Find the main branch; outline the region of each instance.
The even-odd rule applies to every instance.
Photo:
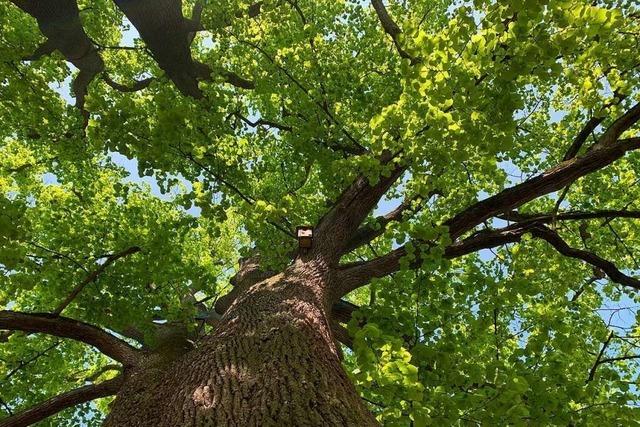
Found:
[[[28,426],[36,423],[65,409],[100,398],[115,395],[118,391],[122,382],[122,378],[118,377],[98,384],[87,385],[56,396],[22,412],[0,421],[0,427],[19,427]]]
[[[104,69],[104,63],[97,50],[85,32],[80,19],[79,10],[75,0],[55,0],[41,1],[11,0],[17,6],[30,15],[35,18],[42,33],[48,39],[45,43],[38,47],[35,53],[29,59],[36,59],[57,50],[70,62],[80,70],[73,82],[72,87],[76,100],[76,105],[81,111],[85,119],[85,126],[88,119],[88,114],[84,109],[84,101],[89,83]]]
[[[479,232],[468,238],[445,247],[444,258],[451,259],[482,250],[520,241],[524,234],[528,233],[547,242],[563,255],[583,261],[603,271],[613,281],[640,291],[640,280],[625,274],[613,263],[592,252],[571,247],[562,239],[558,233],[545,226],[542,219],[540,222],[527,222],[519,223],[500,229]],[[407,244],[380,257],[368,261],[346,264],[339,267],[338,280],[341,287],[339,297],[377,278],[387,276],[399,270],[402,265],[401,260],[408,255]],[[429,245],[429,242],[414,241],[413,262],[409,264],[411,268],[418,268],[421,264],[420,246]]]
[[[321,253],[321,256],[335,262],[339,260],[340,254],[344,253],[353,237],[364,220],[388,190],[402,175],[406,169],[405,165],[389,163],[394,159],[389,159],[386,165],[394,164],[393,169],[384,176],[380,176],[377,183],[371,184],[368,178],[362,175],[357,177],[351,185],[343,192],[330,210],[319,222],[314,238],[314,253]]]
[[[127,366],[136,364],[140,357],[141,352],[113,335],[95,326],[72,319],[44,313],[26,313],[10,311],[0,311],[0,329],[22,331],[32,333],[42,333],[75,340],[91,345],[109,357],[122,363]]]
[[[498,194],[476,203],[453,217],[444,223],[449,229],[450,236],[454,240],[467,231],[489,218],[501,213],[509,211],[536,198],[556,191],[575,181],[581,177],[603,168],[624,156],[627,152],[640,148],[640,137],[617,140],[620,136],[640,119],[640,103],[638,103],[614,122],[601,137],[596,145],[592,149],[582,156],[569,159],[522,183],[504,190]]]
[[[367,261],[344,264],[338,270],[338,280],[340,287],[339,297],[344,295],[376,278],[380,278],[391,274],[401,269],[401,260],[408,255],[407,244],[380,257]],[[518,224],[502,229],[482,232],[461,241],[452,244],[445,248],[444,257],[450,259],[458,257],[481,250],[519,241],[522,237],[533,225],[529,224],[522,225]],[[414,250],[414,260],[409,266],[417,269],[421,264],[420,246],[424,245],[429,246],[430,242],[413,241]]]
[[[198,99],[204,97],[198,86],[198,80],[211,80],[212,68],[193,59],[190,47],[195,32],[202,29],[199,21],[200,7],[195,9],[192,19],[186,18],[183,14],[181,0],[114,0],[119,9],[123,12],[135,27],[159,66],[172,81],[182,94]],[[227,82],[239,88],[250,89],[255,88],[253,83],[231,72],[221,70],[221,74]]]

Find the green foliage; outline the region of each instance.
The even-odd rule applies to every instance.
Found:
[[[156,320],[183,321],[194,316],[193,298],[215,297],[225,289],[239,257],[257,248],[269,267],[283,266],[296,242],[281,230],[289,225],[315,224],[344,187],[361,172],[373,183],[390,171],[376,159],[384,152],[401,153],[410,171],[386,195],[393,202],[418,195],[425,199],[420,213],[392,223],[378,239],[344,258],[345,262],[380,255],[414,237],[435,243],[409,248],[400,272],[354,292],[349,298],[363,307],[348,327],[354,338],[354,352],[347,351],[345,366],[379,420],[386,425],[634,425],[638,418],[638,362],[632,359],[599,365],[591,381],[588,376],[611,329],[619,336],[605,351],[607,359],[638,353],[637,297],[604,278],[588,282],[595,272],[534,239],[450,261],[442,258],[450,240],[442,223],[463,208],[558,163],[585,122],[594,116],[604,118],[595,135],[640,99],[640,9],[635,1],[529,0],[453,2],[416,0],[388,2],[387,8],[402,30],[397,42],[417,63],[402,58],[368,3],[344,0],[283,2],[264,0],[258,17],[243,16],[248,2],[204,2],[203,27],[192,45],[193,56],[215,70],[213,81],[199,83],[205,99],[194,100],[179,93],[136,38],[133,42],[120,13],[111,1],[79,1],[84,28],[100,50],[110,77],[124,85],[150,75],[156,79],[144,91],[120,93],[97,78],[90,84],[85,107],[91,114],[87,129],[81,130],[82,116],[61,94],[76,73],[59,54],[23,61],[43,40],[34,20],[7,1],[0,6],[0,306],[23,311],[50,311],[110,255],[137,245],[143,250],[118,261],[85,288],[64,313],[118,332]],[[82,383],[110,361],[84,345],[16,334],[0,347],[0,399],[17,411]],[[640,209],[640,156],[634,153],[570,186],[561,210]],[[585,220],[590,236],[585,242],[578,222],[557,225],[570,244],[594,250],[628,273],[640,270],[632,254],[640,253],[638,220]],[[42,425],[94,425],[107,408],[105,400],[57,415]],[[221,81],[221,70],[230,70],[255,82],[255,90],[241,90]],[[555,194],[524,205],[520,212],[552,212],[558,199]],[[138,171],[132,176],[113,160],[115,153],[137,161]],[[369,154],[348,155],[363,146]],[[619,309],[615,323],[607,310]],[[408,269],[417,260],[422,264],[416,272]],[[625,136],[639,136],[637,125]],[[159,192],[144,182],[158,182]],[[7,413],[0,401],[0,417]]]

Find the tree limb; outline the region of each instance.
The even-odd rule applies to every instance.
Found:
[[[331,324],[331,328],[334,336],[336,340],[345,345],[349,349],[353,350],[353,340],[346,328],[334,320]]]
[[[519,242],[524,234],[530,232],[532,236],[542,239],[551,244],[560,254],[573,258],[579,259],[603,271],[612,281],[635,289],[640,290],[640,280],[622,273],[613,263],[591,252],[571,247],[554,231],[545,226],[540,222],[531,221],[519,223],[497,230],[479,232],[468,238],[458,242],[453,243],[445,248],[444,257],[448,259],[452,259],[475,252],[509,243]],[[339,297],[367,283],[372,279],[383,277],[398,271],[401,267],[400,260],[408,254],[406,244],[380,257],[368,261],[346,264],[339,267],[338,272],[338,281],[341,285]],[[429,246],[430,242],[414,241],[412,245],[416,248],[414,254],[415,259],[410,268],[417,268],[421,265],[419,247],[422,243]]]
[[[611,280],[615,282],[635,289],[640,291],[640,280],[627,275],[623,273],[611,262],[591,252],[571,247],[554,231],[541,224],[531,228],[531,232],[533,236],[538,237],[546,241],[560,253],[565,256],[581,260],[604,271]]]
[[[399,27],[388,12],[382,1],[383,0],[372,0],[372,5],[381,24],[386,34],[390,36],[399,54],[402,58],[410,60],[412,65],[416,64],[419,60],[406,52],[402,47],[399,41],[399,36],[402,32]]]
[[[136,246],[134,246],[115,254],[111,255],[95,270],[85,277],[83,281],[77,285],[67,297],[52,313],[54,315],[59,315],[76,297],[84,288],[87,284],[94,282],[98,277],[106,268],[117,260],[123,257],[139,252],[142,249]]]
[[[472,205],[444,223],[449,229],[450,236],[454,240],[464,233],[492,216],[515,208],[538,197],[558,190],[573,182],[581,177],[607,166],[622,157],[629,151],[640,148],[640,137],[635,137],[619,140],[620,135],[640,120],[640,103],[637,103],[624,114],[617,119],[604,133],[590,151],[579,157],[575,157],[565,161],[522,183],[506,189],[495,195]]]
[[[378,182],[372,185],[366,177],[362,175],[358,176],[354,181],[339,197],[333,206],[318,223],[314,237],[314,243],[313,252],[319,254],[323,257],[337,262],[340,256],[360,225],[367,216],[387,191],[402,175],[406,169],[404,165],[396,164],[386,176],[380,176]]]
[[[401,267],[401,259],[408,255],[407,244],[380,257],[368,261],[351,263],[342,265],[338,268],[338,277],[337,281],[340,285],[339,296],[344,295],[376,278],[380,278],[398,271]],[[445,248],[444,258],[451,259],[481,250],[519,241],[525,233],[532,228],[533,224],[517,224],[502,229],[482,232],[461,241],[453,243]],[[409,265],[413,268],[418,268],[421,264],[419,245],[431,245],[431,242],[412,241],[415,250],[414,261]]]
[[[577,155],[589,136],[603,122],[605,118],[604,116],[595,116],[590,118],[582,129],[574,139],[571,145],[565,154],[562,160],[564,161],[569,160]],[[624,100],[626,96],[616,93],[614,95],[614,99],[606,104],[605,107],[609,107],[618,104]]]
[[[136,82],[129,86],[118,83],[113,80],[107,75],[103,75],[103,80],[112,88],[121,92],[134,92],[142,90],[148,87],[154,78],[150,77]]]
[[[640,211],[618,210],[598,210],[592,212],[574,211],[570,211],[559,213],[555,217],[551,214],[533,213],[535,214],[524,214],[514,211],[508,212],[498,217],[502,219],[521,223],[524,222],[530,222],[547,223],[551,222],[555,219],[556,221],[569,220],[580,220],[604,218],[608,219],[615,218],[629,218],[640,219]]]
[[[79,321],[46,313],[24,313],[4,310],[0,312],[0,329],[22,331],[32,333],[45,333],[63,338],[67,338],[83,342],[92,346],[109,357],[122,363],[126,366],[135,365],[139,359],[141,354],[138,350],[111,334],[95,326]]]
[[[40,30],[47,40],[44,45],[40,45],[31,58],[36,59],[57,50],[70,62],[80,70],[72,84],[72,88],[76,99],[76,106],[82,113],[85,120],[85,127],[88,122],[89,113],[84,108],[84,101],[89,83],[104,69],[104,63],[97,50],[85,32],[81,22],[76,0],[23,1],[11,0],[21,9],[36,19]]]
[[[115,395],[118,391],[123,381],[122,377],[118,377],[101,383],[88,385],[60,394],[24,411],[4,419],[0,421],[0,427],[22,427],[34,424],[65,409],[100,398]]]
[[[449,227],[450,238],[455,239],[478,224],[497,214],[505,212],[543,195],[559,190],[579,178],[602,168],[624,156],[626,152],[640,148],[640,137],[636,137],[605,144],[599,144],[584,155],[561,163],[537,176],[472,205],[443,224]]]
[[[596,371],[598,367],[601,363],[601,359],[603,355],[614,336],[614,332],[610,332],[607,339],[605,341],[602,346],[594,364],[591,369],[589,373],[589,375],[586,381],[587,383],[593,380],[595,376]]]
[[[193,59],[190,48],[193,38],[193,33],[202,29],[199,22],[187,18],[182,14],[182,0],[114,0],[117,6],[131,22],[135,26],[156,62],[183,95],[199,99],[204,96],[198,85],[198,80],[205,80],[210,81],[213,70],[208,66]],[[247,89],[253,89],[254,83],[231,72],[223,71],[221,73],[227,82],[237,87]],[[198,19],[198,8],[195,9],[194,18]]]

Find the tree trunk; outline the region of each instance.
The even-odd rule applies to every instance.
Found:
[[[179,350],[168,345],[148,357],[144,364],[128,375],[106,422],[105,426],[286,426],[369,426],[377,424],[363,404],[341,365],[339,349],[332,335],[328,317],[330,301],[327,291],[330,278],[317,272],[328,269],[315,268],[312,263],[299,260],[284,272],[255,283],[238,283],[234,289],[235,299],[229,305],[219,325],[192,350],[174,359]]]

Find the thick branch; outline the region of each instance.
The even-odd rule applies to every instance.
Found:
[[[622,140],[617,139],[640,119],[640,103],[637,103],[624,114],[617,119],[604,133],[590,151],[579,157],[575,157],[562,162],[539,175],[488,198],[472,205],[444,223],[448,226],[451,238],[455,240],[459,236],[485,220],[500,213],[508,211],[536,198],[558,190],[586,175],[604,167],[624,156],[626,152],[640,148],[640,137],[635,137]]]
[[[22,331],[32,333],[45,333],[63,338],[67,338],[83,342],[94,347],[109,357],[126,365],[134,365],[140,357],[139,351],[125,342],[97,327],[80,321],[45,313],[25,313],[9,311],[0,311],[0,329]]]
[[[319,222],[314,238],[314,251],[334,261],[338,260],[340,254],[344,253],[344,249],[352,238],[363,221],[387,191],[402,175],[407,167],[397,164],[388,176],[381,176],[376,184],[371,185],[366,177],[362,176],[357,177],[354,181],[340,196],[332,208]]]
[[[604,218],[606,219],[617,218],[629,218],[640,219],[640,211],[618,210],[598,210],[593,212],[571,211],[563,212],[556,215],[548,214],[523,214],[513,211],[500,216],[503,219],[520,223],[525,222],[549,223],[553,221],[574,220],[580,220]]]
[[[201,30],[199,22],[187,18],[182,14],[182,0],[114,0],[116,4],[136,28],[145,44],[160,67],[172,81],[182,94],[198,99],[204,97],[198,85],[198,80],[211,80],[212,71],[208,66],[193,59],[190,48],[194,32]],[[224,77],[228,83],[241,88],[250,89],[254,87],[253,83],[233,73],[223,72]],[[197,9],[194,18],[198,18]]]
[[[338,282],[341,286],[339,296],[344,295],[376,278],[387,276],[399,270],[401,266],[400,260],[408,254],[406,244],[382,256],[369,261],[352,263],[343,265],[338,269]],[[444,258],[452,259],[481,250],[519,241],[526,232],[531,228],[532,224],[518,224],[498,230],[481,232],[464,240],[452,244],[445,248]],[[429,245],[429,242],[412,241],[415,250],[414,254],[415,259],[411,265],[412,268],[418,268],[421,264],[419,246],[423,244]]]
[[[561,163],[537,176],[486,199],[476,203],[444,223],[448,226],[451,237],[455,239],[478,224],[491,217],[514,208],[543,195],[559,190],[579,178],[602,168],[624,156],[626,152],[640,148],[640,136],[604,144],[599,144],[584,155]]]
[[[75,298],[84,288],[87,284],[94,282],[98,277],[106,268],[117,260],[123,257],[139,252],[141,250],[138,246],[133,246],[123,251],[109,256],[103,264],[86,276],[84,280],[76,286],[63,302],[51,313],[54,315],[59,315]]]
[[[85,118],[85,125],[89,115],[84,109],[84,101],[89,83],[104,69],[104,63],[95,47],[85,32],[81,22],[77,5],[75,0],[22,1],[11,0],[16,5],[30,15],[35,18],[42,33],[47,38],[47,42],[39,47],[32,56],[37,58],[57,50],[70,62],[80,70],[72,85],[76,100],[76,105],[82,112]]]
[[[0,427],[19,427],[28,426],[36,423],[65,409],[100,398],[115,395],[118,391],[122,383],[122,377],[117,378],[105,381],[99,384],[87,385],[58,395],[22,412],[0,421]]]
[[[535,237],[543,239],[550,244],[561,254],[572,258],[579,259],[601,270],[613,281],[625,286],[640,290],[640,280],[622,273],[613,263],[591,252],[570,247],[556,232],[538,222],[531,221],[519,223],[497,230],[480,232],[466,239],[452,244],[445,248],[444,257],[450,259],[456,258],[471,253],[509,243],[519,242],[524,234],[529,232]],[[399,270],[401,266],[400,260],[408,254],[406,245],[392,251],[387,254],[369,261],[346,264],[339,268],[339,283],[341,283],[340,295],[343,295],[367,283],[374,278],[384,277]],[[411,267],[417,269],[420,265],[420,258],[419,245],[430,243],[413,241],[413,245],[416,249],[414,253],[415,259]]]

